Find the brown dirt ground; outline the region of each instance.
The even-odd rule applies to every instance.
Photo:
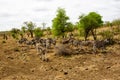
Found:
[[[22,47],[18,47],[18,43],[17,45],[16,42],[11,39],[11,40],[6,41],[6,43],[2,43],[3,40],[0,37],[0,80],[120,80],[120,45],[114,44],[116,45],[107,48],[107,53],[89,54],[88,53],[69,56],[70,57],[62,57],[54,56],[54,53],[48,53],[47,55],[49,59],[49,61],[47,62],[41,61],[37,55],[35,49],[30,49],[29,51],[26,47],[20,48]],[[14,51],[15,49],[19,49],[19,51]]]

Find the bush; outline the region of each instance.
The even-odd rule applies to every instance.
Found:
[[[114,35],[111,31],[107,30],[99,33],[102,37],[104,39],[113,39]]]
[[[38,27],[37,29],[36,27],[34,31],[35,37],[42,37],[43,35],[43,30],[42,32],[41,28]]]
[[[13,38],[18,40],[19,39],[17,34],[13,33],[12,32],[12,36]]]

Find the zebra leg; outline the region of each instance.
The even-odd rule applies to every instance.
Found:
[[[96,54],[97,50],[97,49],[95,45],[93,46],[93,50]]]

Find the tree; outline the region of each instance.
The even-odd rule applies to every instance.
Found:
[[[3,33],[3,39],[5,40],[9,39],[8,38],[6,33]]]
[[[28,31],[30,32],[31,38],[33,38],[33,32],[36,25],[32,22],[31,21],[29,22],[24,22],[24,24]]]
[[[64,9],[60,8],[58,8],[56,17],[52,20],[52,32],[54,36],[64,36],[65,31],[65,27],[67,24],[67,20],[69,20],[69,18],[66,14],[66,11]]]
[[[79,17],[80,21],[79,19],[79,27],[82,27],[84,31],[84,36],[86,41],[89,33],[90,32],[91,32],[95,41],[97,38],[96,33],[96,29],[101,26],[103,22],[101,18],[103,17],[99,16],[101,15],[95,12],[91,12],[87,15],[83,15]]]
[[[39,28],[35,28],[34,31],[34,33],[36,38],[41,38],[39,37],[43,36],[43,30],[42,32],[41,28],[37,27]]]

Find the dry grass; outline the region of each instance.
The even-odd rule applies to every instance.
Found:
[[[0,80],[120,80],[120,45],[118,44],[116,44],[112,46],[107,47],[107,51],[106,53],[90,54],[84,53],[86,54],[80,54],[74,55],[67,57],[62,57],[64,56],[58,57],[60,56],[54,56],[54,52],[53,48],[48,54],[47,52],[47,57],[48,57],[50,61],[46,62],[43,62],[36,53],[37,53],[35,49],[30,49],[29,51],[27,47],[19,47],[17,43],[11,38],[4,43],[2,43],[3,40],[0,36]],[[19,49],[19,51],[14,51],[15,47]],[[62,47],[63,51],[64,50],[63,48],[65,47]],[[74,51],[71,52],[74,53]]]

